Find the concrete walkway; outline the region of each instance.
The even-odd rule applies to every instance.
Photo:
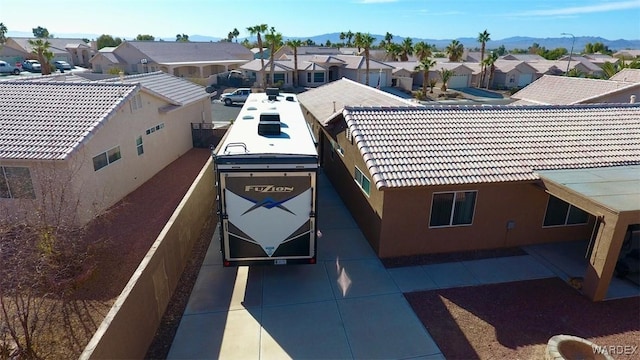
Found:
[[[323,234],[318,243],[318,264],[310,265],[222,268],[219,250],[219,236],[214,236],[168,356],[169,359],[283,359],[287,358],[346,359],[444,359],[442,354],[401,293],[414,291],[551,277],[556,275],[530,255],[389,269],[385,269],[365,239],[334,189],[324,176],[319,177],[319,227]]]

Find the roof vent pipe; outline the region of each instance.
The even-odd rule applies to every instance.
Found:
[[[630,103],[632,103],[632,104],[636,102],[636,95],[631,95],[630,98]]]

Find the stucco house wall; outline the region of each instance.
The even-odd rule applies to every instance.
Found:
[[[371,179],[366,166],[360,155],[353,151],[353,146],[346,138],[344,132],[333,134],[322,129],[320,135],[322,166],[325,173],[342,199],[353,218],[374,250],[379,253],[380,248],[381,216],[381,207],[383,200],[383,193],[377,190],[372,182],[369,195],[365,194],[355,181],[355,167],[359,169]],[[336,143],[344,150],[344,156],[341,155]]]
[[[34,209],[43,208],[44,212],[55,211],[55,199],[63,199],[67,219],[74,218],[76,223],[83,224],[104,211],[148,180],[159,171],[192,148],[191,123],[212,122],[211,103],[203,88],[161,73],[138,75],[143,82],[150,78],[149,88],[134,84],[124,87],[120,96],[125,96],[124,100],[118,100],[112,104],[114,110],[110,115],[98,114],[96,120],[78,140],[79,144],[69,151],[67,155],[56,160],[47,160],[43,157],[38,160],[4,158],[0,160],[0,166],[28,167],[34,191],[33,196],[12,196],[0,198],[0,212],[5,211],[9,214],[20,212],[27,219],[39,214]],[[68,137],[60,123],[52,120],[56,130],[49,135],[36,131],[35,136],[52,136],[52,143],[57,144],[56,137]],[[104,99],[94,94],[95,100],[88,94],[80,106],[99,104],[104,107]],[[81,89],[85,84],[90,95],[93,83],[63,82],[65,92],[71,85]],[[163,85],[180,85],[183,92],[170,90],[161,94],[150,89],[161,89]],[[105,86],[122,80],[117,78],[95,82]],[[77,121],[87,121],[97,114],[83,115],[78,115]],[[107,162],[105,154],[119,154]],[[46,86],[57,89],[51,80]],[[38,86],[24,87],[37,90]]]
[[[519,183],[485,184],[385,190],[384,195],[384,213],[380,238],[379,257],[393,257],[420,254],[440,253],[514,247],[539,243],[590,239],[594,217],[585,225],[546,227],[542,226],[549,195],[540,187],[532,183]],[[453,191],[477,191],[473,221],[471,225],[430,228],[429,224],[433,193]]]
[[[72,162],[79,162],[83,164],[78,174],[78,179],[85,179],[84,192],[102,203],[101,208],[107,208],[144,183],[160,170],[192,148],[191,129],[191,122],[200,122],[205,108],[202,104],[196,103],[179,110],[163,114],[157,110],[166,105],[164,101],[141,91],[143,107],[133,111],[129,103],[125,104],[86,145],[84,149],[75,156]],[[122,159],[95,172],[92,161],[92,157],[119,145]],[[138,136],[142,138],[143,155],[138,155],[136,140]],[[147,134],[150,129],[155,130]]]
[[[589,239],[593,225],[593,217],[584,225],[549,227],[542,226],[549,195],[535,182],[526,182],[449,186],[415,187],[404,189],[386,189],[382,191],[377,189],[357,146],[348,140],[342,127],[330,132],[320,129],[323,169],[344,201],[363,233],[378,255],[383,258],[414,255],[512,247],[541,243]],[[473,221],[471,225],[430,228],[429,223],[432,200],[434,192],[477,191],[477,195]],[[371,181],[370,192],[367,196],[356,183],[354,171],[357,166]]]
[[[31,209],[47,199],[44,198],[58,193],[66,187],[69,191],[65,206],[70,206],[77,201],[78,205],[68,209],[76,214],[64,215],[67,219],[76,215],[79,223],[85,223],[111,206],[155,175],[160,170],[192,148],[191,131],[191,122],[200,122],[206,106],[196,103],[177,111],[159,114],[158,109],[166,104],[163,100],[144,92],[140,93],[144,108],[137,110],[132,110],[129,102],[125,103],[82,147],[65,161],[2,161],[4,166],[24,166],[30,169],[33,185],[36,192],[36,199],[11,199],[13,209]],[[98,170],[94,170],[93,157],[98,155],[118,146],[122,158]],[[137,137],[142,137],[143,154],[138,155]],[[154,132],[147,134],[147,130],[152,128]]]

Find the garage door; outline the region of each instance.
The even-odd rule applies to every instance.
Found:
[[[534,74],[520,74],[519,78],[518,79],[518,87],[524,87],[528,85],[532,82],[532,75]]]
[[[450,79],[448,83],[448,88],[454,89],[458,88],[462,88],[469,87],[469,75],[455,75],[450,78]]]
[[[386,87],[387,85],[387,77],[385,72],[381,72],[377,71],[375,72],[370,72],[369,75],[369,85],[373,87],[377,87],[378,85],[381,87]],[[366,79],[362,79],[362,83],[366,83]],[[380,82],[378,82],[378,79],[380,79]]]

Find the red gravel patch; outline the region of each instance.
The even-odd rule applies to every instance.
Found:
[[[626,353],[614,354],[615,359],[640,359],[640,297],[600,302],[593,302],[557,278],[546,279],[409,293],[404,295],[447,359],[543,359],[547,342],[553,335],[564,334],[578,336],[602,346],[628,346]],[[631,354],[630,347],[635,347],[635,352]]]
[[[102,245],[95,255],[97,268],[93,278],[74,294],[76,298],[100,300],[113,300],[118,296],[184,196],[211,154],[209,149],[193,148],[176,160],[171,163],[137,189],[109,209],[107,213],[89,224],[85,238]]]

